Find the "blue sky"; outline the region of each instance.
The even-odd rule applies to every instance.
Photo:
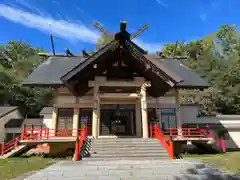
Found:
[[[164,43],[179,40],[187,41],[199,38],[209,33],[217,30],[220,25],[226,23],[239,25],[240,21],[239,17],[240,13],[239,9],[240,5],[240,0],[88,0],[84,1],[80,0],[0,0],[0,43],[5,43],[9,40],[18,40],[25,41],[36,47],[41,47],[51,52],[51,45],[49,39],[49,32],[53,33],[55,40],[56,51],[60,53],[65,51],[66,48],[70,48],[74,53],[80,53],[83,48],[89,50],[94,49],[94,45],[97,41],[100,35],[99,31],[95,29],[92,25],[93,20],[99,20],[110,32],[117,32],[119,29],[119,24],[121,20],[128,20],[127,30],[132,33],[146,23],[150,24],[149,28],[136,39],[136,43],[147,50],[152,52],[161,48]]]

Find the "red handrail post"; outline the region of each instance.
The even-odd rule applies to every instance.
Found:
[[[223,137],[221,137],[221,148],[223,153],[226,153],[226,149],[225,142]]]
[[[210,134],[210,129],[208,125],[207,124],[205,128],[206,132],[206,135],[209,136]]]
[[[5,146],[5,142],[2,142],[1,153],[2,157],[4,154]]]
[[[172,128],[169,128],[170,132],[170,137],[174,136],[173,135],[172,132]]]
[[[26,124],[24,124],[24,125],[21,132],[21,140],[24,140],[25,139],[26,131]]]
[[[80,149],[78,148],[80,148],[79,143],[79,137],[77,137],[75,145],[75,150],[74,159],[75,161],[79,161],[79,153]]]
[[[189,128],[188,127],[187,132],[188,136],[192,135],[191,134],[191,129]]]

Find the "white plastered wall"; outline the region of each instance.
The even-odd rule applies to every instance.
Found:
[[[6,132],[5,125],[10,119],[18,118],[22,118],[18,110],[17,109],[13,111],[4,116],[0,119],[0,143],[3,142],[6,136]]]
[[[227,115],[207,116],[203,116],[197,117],[197,115],[199,107],[194,105],[195,106],[181,106],[181,115],[183,123],[189,123],[194,124],[195,122],[197,127],[197,124],[210,124],[214,126],[214,125],[221,124],[222,128],[228,131],[228,138],[225,139],[225,142],[226,148],[233,149],[240,148],[240,115]],[[211,133],[215,136],[219,135],[218,134],[219,129],[215,128],[217,129],[212,129]]]

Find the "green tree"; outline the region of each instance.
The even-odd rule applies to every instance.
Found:
[[[103,34],[99,39],[97,43],[96,44],[96,50],[100,49],[102,47],[115,39],[113,38],[115,37],[107,36]]]
[[[1,44],[1,52],[0,56],[3,60],[0,64],[0,104],[5,104],[7,103],[14,106],[19,106],[21,113],[24,115],[29,114],[27,115],[33,116],[37,115],[39,111],[42,107],[46,105],[50,99],[51,91],[47,88],[37,88],[23,87],[20,82],[25,79],[39,64],[44,61],[38,56],[38,52],[43,50],[42,49],[36,48],[31,47],[28,43],[13,41],[9,41],[5,46]]]
[[[236,34],[237,36],[236,29],[236,25],[231,25],[225,24],[221,26],[219,30],[216,31],[216,39],[218,43],[220,43],[223,48],[223,52],[228,55],[229,55],[233,52],[235,44],[236,44]]]
[[[240,113],[240,44],[240,37],[238,32],[236,32],[236,25],[222,25],[217,31],[206,36],[199,40],[191,41],[185,44],[181,50],[183,51],[182,54],[187,54],[188,58],[183,61],[184,64],[198,72],[201,76],[207,80],[212,87],[204,91],[200,91],[192,90],[189,91],[185,90],[181,91],[182,97],[182,103],[198,103],[202,105],[202,113],[210,113],[215,112],[227,114],[234,113]],[[163,52],[168,55],[173,53],[173,43],[170,47],[168,43],[166,46],[164,46]]]

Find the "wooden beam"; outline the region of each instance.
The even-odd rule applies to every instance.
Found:
[[[94,87],[95,85],[96,84],[100,86],[111,87],[141,87],[145,82],[149,88],[151,85],[151,83],[147,81],[146,83],[145,80],[146,79],[139,77],[135,77],[133,81],[120,81],[122,80],[116,81],[109,81],[105,78],[107,77],[97,77],[96,76],[95,81],[89,81],[88,86],[90,87]]]
[[[87,103],[75,104],[71,103],[67,103],[65,104],[54,104],[53,107],[60,108],[93,108],[93,103]]]
[[[104,98],[108,97],[111,98],[109,97],[114,98],[141,98],[141,95],[139,95],[136,93],[103,93],[105,94],[100,94],[100,98]]]

